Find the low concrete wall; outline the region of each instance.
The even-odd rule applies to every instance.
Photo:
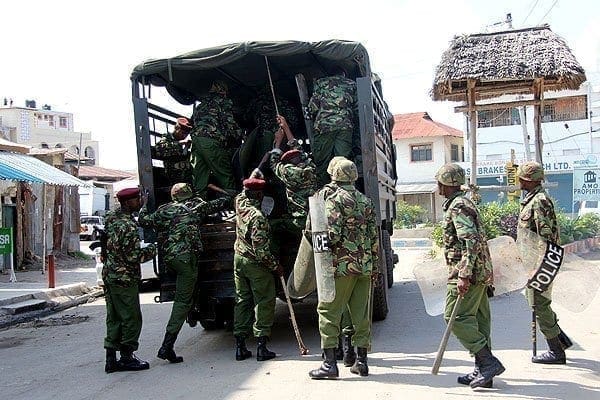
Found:
[[[393,235],[394,238],[430,238],[433,227],[428,227],[426,228],[402,229],[395,229]]]
[[[586,253],[600,246],[600,237],[593,237],[595,238],[590,238],[577,241],[570,243],[563,246],[565,253]]]

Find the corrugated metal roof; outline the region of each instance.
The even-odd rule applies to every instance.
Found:
[[[87,183],[36,158],[28,155],[8,152],[0,152],[0,179],[7,180],[22,181],[34,183],[45,183],[53,185],[70,186],[90,186]]]

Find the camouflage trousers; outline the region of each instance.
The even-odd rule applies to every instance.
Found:
[[[528,288],[526,290],[526,295],[529,306],[535,309],[537,323],[541,332],[544,334],[545,338],[550,339],[554,338],[559,335],[560,331],[558,323],[558,319],[551,307],[552,299],[532,289]]]
[[[235,336],[247,337],[252,330],[255,337],[266,336],[269,338],[274,319],[275,305],[275,281],[273,273],[263,266],[255,261],[237,254],[234,254],[234,276],[236,295],[235,295],[234,318],[234,327],[233,332]]]
[[[315,130],[313,141],[315,141],[311,144],[313,157],[317,170],[317,178],[319,187],[329,182],[330,178],[327,172],[327,168],[330,161],[334,156],[342,156],[350,159],[352,151],[352,130],[342,129],[329,129],[326,131],[322,129],[319,131]]]
[[[341,320],[340,328],[343,335],[352,336],[354,335],[354,328],[348,307],[347,306],[342,315]]]
[[[371,282],[371,277],[366,275],[336,276],[335,281],[336,297],[331,303],[318,302],[317,310],[319,317],[319,330],[321,338],[321,347],[324,349],[337,347],[340,334],[340,326],[343,314],[346,310],[349,314],[351,322],[355,330],[352,340],[352,344],[359,347],[370,348],[371,337],[368,305],[369,301]]]
[[[187,253],[181,255],[176,259],[167,264],[168,270],[176,274],[176,288],[174,300],[170,317],[166,329],[168,333],[177,335],[186,319],[189,312],[193,304],[193,296],[198,274],[198,270],[196,262],[196,257],[192,254]]]
[[[216,140],[211,138],[197,136],[192,139],[191,155],[190,160],[192,166],[193,182],[193,187],[196,192],[204,192],[209,182],[211,173],[217,185],[224,189],[234,189],[235,185],[232,162],[232,152]]]
[[[142,317],[139,300],[139,287],[137,282],[130,286],[121,286],[105,282],[104,288],[106,307],[106,322],[107,332],[104,341],[104,348],[109,349],[121,350],[125,349],[133,351],[137,350],[139,344],[138,340],[141,332],[142,324]]]
[[[473,355],[487,345],[491,350],[491,319],[489,301],[487,295],[487,285],[483,284],[471,285],[461,301],[454,324],[453,323],[452,332],[465,348]],[[456,279],[448,282],[447,287],[446,302],[444,316],[447,323],[449,320],[458,296],[457,283]]]

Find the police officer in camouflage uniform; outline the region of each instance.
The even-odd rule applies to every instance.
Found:
[[[232,149],[238,147],[241,141],[242,132],[233,116],[233,103],[227,96],[227,85],[221,81],[214,81],[208,94],[201,97],[192,115],[193,128],[191,134],[192,139],[191,156],[191,163],[193,170],[193,183],[194,191],[204,193],[211,174],[221,188],[228,190],[235,189],[232,164]]]
[[[287,201],[288,211],[291,217],[290,221],[292,226],[288,227],[299,235],[306,224],[306,218],[308,214],[308,197],[314,194],[317,189],[316,166],[303,150],[294,137],[290,128],[286,120],[283,116],[278,116],[278,120],[282,129],[275,134],[275,146],[271,153],[270,161],[271,169],[274,173],[285,185]],[[287,146],[291,149],[284,153],[281,149],[284,135],[288,139]]]
[[[236,290],[236,297],[234,311],[234,327],[233,331],[236,341],[236,360],[240,361],[251,357],[251,352],[247,349],[245,341],[252,331],[257,340],[257,361],[265,361],[273,358],[277,355],[266,347],[270,335],[274,318],[275,298],[275,286],[274,273],[280,276],[284,273],[271,251],[271,234],[269,224],[261,209],[261,202],[266,181],[256,178],[250,178],[243,181],[244,191],[235,198],[236,224],[236,240],[234,246],[234,278]]]
[[[144,248],[140,248],[140,241],[137,224],[133,218],[132,214],[140,209],[140,192],[138,188],[128,188],[120,191],[116,194],[121,206],[114,211],[108,212],[105,221],[107,259],[105,260],[102,272],[107,313],[106,318],[107,333],[104,342],[106,353],[105,373],[128,370],[132,371],[148,369],[150,364],[137,358],[134,353],[138,348],[138,341],[142,326],[142,318],[139,300],[139,286],[141,277],[140,264],[154,258],[156,251],[155,246],[151,244]],[[117,362],[116,357],[116,350],[120,350],[121,358]]]
[[[325,359],[320,368],[310,371],[309,376],[313,379],[337,378],[339,374],[335,353],[340,333],[340,323],[344,309],[348,308],[355,331],[352,341],[357,347],[358,356],[350,372],[363,376],[368,376],[367,351],[371,339],[369,309],[369,300],[372,274],[377,263],[379,244],[376,217],[372,201],[353,187],[358,175],[355,164],[350,160],[333,160],[335,164],[331,178],[332,182],[327,185],[324,201],[328,224],[328,236],[335,272],[335,299],[329,303],[319,302],[317,309],[319,316],[319,330]]]
[[[155,158],[163,161],[166,175],[170,186],[179,182],[192,183],[192,172],[189,152],[186,144],[182,146],[181,141],[187,137],[192,128],[190,123],[187,118],[182,117],[177,119],[177,122],[172,133],[167,133],[167,135],[154,146],[154,154]]]
[[[313,153],[313,157],[317,167],[318,179],[320,186],[326,184],[329,178],[326,171],[327,166],[332,156],[342,156],[350,159],[353,148],[353,134],[358,120],[356,84],[353,80],[346,78],[343,70],[337,69],[334,75],[325,77],[317,80],[314,85],[313,94],[310,99],[308,107],[314,122],[314,141],[311,145]]]
[[[246,165],[241,166],[249,170],[259,165],[260,158],[268,151],[272,150],[276,132],[280,127],[276,118],[276,110],[273,102],[273,98],[269,87],[267,86],[260,90],[256,98],[251,101],[246,111],[246,119],[250,120],[257,126],[248,136],[244,141],[251,146],[244,146],[244,152],[252,153],[245,157],[240,154],[240,158],[248,158]],[[298,124],[298,115],[291,102],[284,98],[280,97],[277,99],[278,111],[284,117],[293,130]]]
[[[558,226],[553,203],[541,184],[544,179],[544,170],[540,163],[529,161],[519,167],[518,174],[520,187],[528,193],[521,202],[521,209],[518,224],[518,229],[528,229],[536,233],[546,240],[558,244],[560,240]],[[551,290],[542,293],[527,287],[526,293],[529,304],[536,313],[537,322],[548,343],[549,350],[541,355],[532,357],[532,363],[551,364],[566,364],[565,349],[572,345],[571,341],[558,325],[558,319],[551,307]]]
[[[436,175],[439,194],[447,198],[442,206],[444,211],[443,232],[444,254],[448,270],[448,280],[444,319],[449,320],[458,297],[462,297],[452,331],[461,343],[475,358],[475,371],[457,378],[459,384],[469,385],[473,388],[480,387],[492,387],[493,377],[502,373],[505,369],[498,359],[492,355],[490,334],[491,326],[491,317],[487,291],[493,283],[493,273],[490,254],[478,211],[472,201],[467,198],[461,188],[465,181],[465,171],[457,164],[446,164],[439,169]]]
[[[211,201],[205,201],[199,197],[193,197],[192,187],[186,183],[176,183],[171,190],[172,202],[162,205],[153,213],[149,213],[146,206],[141,209],[138,220],[140,225],[145,228],[152,228],[157,232],[159,249],[168,270],[176,275],[176,291],[170,318],[167,325],[163,343],[156,356],[172,363],[178,363],[183,361],[182,357],[176,355],[173,348],[179,332],[193,303],[193,295],[198,273],[197,259],[202,249],[200,226],[206,216],[231,206],[231,197],[221,198]]]

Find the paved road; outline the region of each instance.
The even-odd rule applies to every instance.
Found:
[[[370,360],[371,375],[366,378],[357,377],[341,366],[341,380],[324,382],[310,381],[307,371],[320,365],[318,337],[314,302],[296,305],[300,325],[311,355],[300,358],[288,319],[286,305],[279,302],[271,348],[281,354],[275,361],[259,363],[252,359],[240,363],[233,360],[233,338],[225,331],[209,332],[185,326],[176,347],[185,360],[182,364],[170,365],[155,357],[170,309],[170,304],[154,304],[153,293],[142,294],[144,323],[138,355],[149,360],[152,369],[138,373],[126,372],[106,375],[103,371],[104,302],[100,300],[53,316],[43,321],[0,332],[0,374],[2,378],[2,398],[9,399],[221,399],[421,399],[487,398],[508,399],[600,399],[600,295],[596,297],[591,307],[581,314],[572,314],[557,306],[562,325],[577,344],[569,353],[567,366],[539,366],[530,363],[529,323],[530,315],[523,297],[517,293],[492,299],[494,348],[508,370],[495,383],[496,389],[475,391],[456,384],[456,375],[472,369],[472,360],[452,337],[439,376],[432,376],[429,372],[445,325],[441,318],[426,315],[416,284],[410,280],[410,267],[423,252],[405,250],[399,255],[404,266],[395,271],[395,284],[390,293],[390,315],[385,321],[374,324],[374,345]]]

